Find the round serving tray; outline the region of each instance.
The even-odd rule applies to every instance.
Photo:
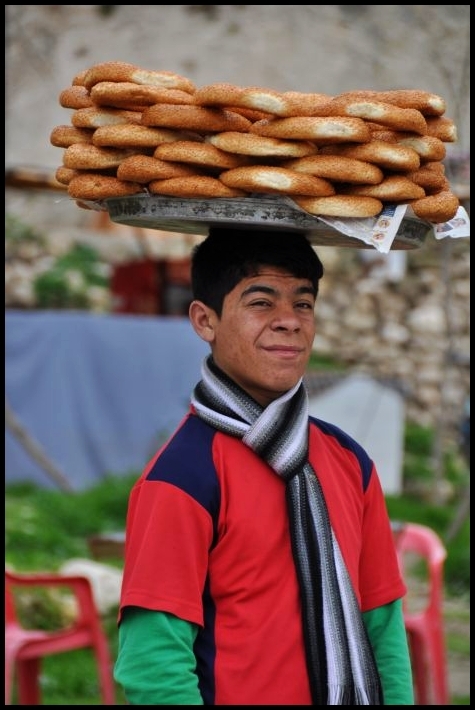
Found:
[[[140,195],[106,199],[100,205],[107,210],[112,221],[131,226],[207,236],[210,227],[231,227],[239,224],[239,228],[292,230],[298,232],[305,232],[314,245],[351,247],[358,248],[374,248],[357,238],[348,236],[295,206],[287,198],[276,195],[260,195],[256,197],[204,199],[165,197],[144,194]],[[392,250],[414,249],[421,246],[432,228],[430,224],[414,217],[405,217],[391,246]]]

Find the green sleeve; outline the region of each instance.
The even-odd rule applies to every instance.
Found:
[[[382,684],[385,705],[414,705],[414,695],[411,665],[402,607],[402,600],[398,599],[393,602],[363,613],[363,618],[374,653]]]
[[[128,704],[143,705],[204,705],[199,689],[193,645],[199,628],[168,613],[128,606],[124,611],[119,628],[119,647],[114,669],[114,679],[122,686]]]

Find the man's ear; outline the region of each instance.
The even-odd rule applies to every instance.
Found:
[[[199,337],[202,338],[205,342],[212,343],[214,340],[215,333],[213,325],[217,317],[215,312],[201,301],[197,300],[193,300],[189,307],[189,318],[193,328]]]

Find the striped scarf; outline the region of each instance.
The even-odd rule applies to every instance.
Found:
[[[240,439],[270,466],[286,483],[286,496],[293,556],[300,588],[306,657],[313,705],[383,705],[380,680],[357,600],[335,536],[331,527],[327,508],[317,475],[308,461],[308,396],[302,380],[284,395],[275,400],[264,409],[215,365],[211,355],[203,361],[201,379],[195,387],[191,401],[197,415],[215,429]]]

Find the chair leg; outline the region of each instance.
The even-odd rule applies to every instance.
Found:
[[[429,682],[428,684],[429,673],[426,648],[422,638],[415,633],[411,633],[409,637],[411,661],[413,671],[414,689],[415,701],[417,705],[431,705],[429,697]]]
[[[19,705],[37,705],[41,704],[41,698],[39,682],[41,663],[39,657],[34,659],[22,660],[17,660],[18,690]]]
[[[437,633],[429,639],[416,633],[410,633],[409,641],[414,680],[415,701],[417,705],[449,705],[448,676],[447,665],[443,648],[443,640]]]
[[[444,641],[440,634],[435,633],[430,643],[430,647],[429,651],[431,660],[431,678],[433,690],[433,703],[437,705],[449,705],[448,675],[447,666],[444,650]]]
[[[12,699],[15,676],[15,662],[13,657],[6,653],[5,658],[5,705],[12,705]]]
[[[104,705],[115,705],[115,687],[108,649],[104,648],[99,645],[94,648],[94,652],[96,657],[98,676],[102,700]]]

